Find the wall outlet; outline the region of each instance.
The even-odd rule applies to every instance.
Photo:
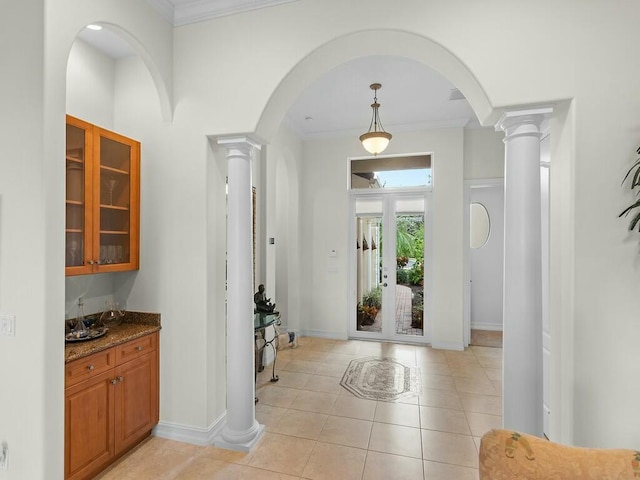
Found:
[[[0,314],[0,335],[11,336],[15,335],[15,315],[4,315]]]

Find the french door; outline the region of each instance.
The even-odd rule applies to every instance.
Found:
[[[350,273],[349,334],[351,338],[371,339],[418,343],[427,343],[429,339],[430,271],[430,227],[428,211],[430,192],[355,192],[351,194],[349,264]]]

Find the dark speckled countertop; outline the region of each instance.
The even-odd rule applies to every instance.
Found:
[[[107,334],[99,338],[82,342],[67,343],[65,347],[65,363],[75,360],[149,334],[161,330],[160,318],[160,314],[156,313],[136,312],[126,312],[125,316],[121,325],[110,328]]]

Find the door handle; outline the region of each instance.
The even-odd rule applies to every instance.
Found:
[[[385,282],[384,284],[383,282],[383,286],[386,287],[389,285]]]

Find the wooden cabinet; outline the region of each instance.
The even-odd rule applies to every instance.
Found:
[[[66,276],[139,269],[139,203],[140,143],[136,141],[67,115],[66,134],[66,243],[65,262]]]
[[[65,478],[77,480],[90,478],[147,436],[158,422],[159,410],[159,361],[158,332],[140,338],[66,364],[65,405]]]

